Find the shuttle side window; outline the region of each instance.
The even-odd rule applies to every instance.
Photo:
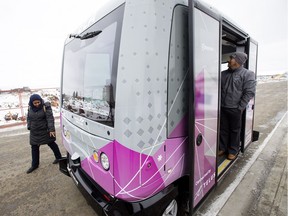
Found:
[[[187,97],[188,90],[187,86],[188,82],[188,49],[189,51],[188,42],[188,8],[183,6],[177,5],[174,10],[172,27],[171,31],[170,46],[169,61],[168,84],[168,119],[167,123],[168,133],[168,138],[181,137],[187,135],[187,131],[184,130],[187,129],[188,101],[188,95]]]

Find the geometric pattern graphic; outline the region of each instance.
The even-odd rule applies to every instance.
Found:
[[[187,136],[187,125],[181,130],[179,130],[173,133],[172,132],[179,123],[188,112],[188,59],[188,27],[188,13],[187,9],[183,6],[179,6],[174,9],[174,13],[171,34],[170,53],[169,62],[168,85],[168,137],[171,138]]]
[[[195,207],[205,195],[216,183],[216,158],[218,134],[218,127],[219,85],[219,34],[219,21],[216,20],[198,9],[195,9],[195,22],[194,31],[195,45],[194,49],[197,54],[197,61],[195,61],[195,67],[194,82],[195,86],[194,90],[195,102],[195,129],[194,134],[195,138],[194,143],[194,188],[193,207]]]
[[[115,139],[132,150],[140,153],[147,148],[151,149],[151,155],[156,153],[167,136],[167,87],[169,48],[171,23],[175,2],[171,1],[159,0],[155,1],[149,0],[130,0],[125,2],[125,10],[120,43],[116,91],[115,118],[114,135]],[[174,127],[178,124],[176,120]]]
[[[187,147],[187,138],[173,140],[173,144],[168,140],[166,144],[169,145],[168,153],[171,156],[167,159],[166,164],[172,172],[164,172],[163,169],[165,164],[163,156],[165,152],[160,148],[153,157],[145,154],[141,154],[125,147],[125,146],[115,141],[109,143],[99,150],[101,152],[105,152],[110,159],[112,157],[111,166],[108,172],[101,172],[102,170],[100,163],[96,163],[92,155],[81,161],[81,165],[85,172],[89,175],[108,192],[115,195],[115,197],[129,201],[138,201],[146,199],[157,193],[171,183],[178,177],[183,175],[184,173],[183,167],[185,163],[185,147]],[[113,156],[113,149],[118,153]],[[127,168],[127,164],[131,164],[128,170]],[[130,154],[130,158],[126,156]]]
[[[146,199],[164,188],[183,175],[188,172],[182,168],[188,163],[186,161],[188,149],[188,141],[187,137],[167,140],[163,143],[159,144],[160,146],[155,154],[151,156],[151,149],[147,148],[142,153],[136,152],[115,140],[110,141],[91,135],[84,131],[68,123],[63,115],[62,124],[66,126],[65,137],[63,133],[63,143],[68,152],[72,155],[77,152],[81,159],[81,166],[89,176],[110,194],[126,201],[137,201]],[[110,164],[109,171],[104,171],[100,162],[96,162],[93,155],[96,150],[99,156],[103,151],[108,156]],[[166,145],[166,151],[163,150]]]
[[[206,82],[200,78],[200,82],[196,83],[196,93],[198,89],[200,92],[195,99],[196,108],[195,109],[195,126],[194,161],[194,208],[198,203],[215,183],[216,181],[216,175],[215,171],[216,165],[216,156],[218,131],[218,105],[216,102],[214,112],[209,111],[205,105],[205,97],[208,97],[207,92],[201,90],[204,86],[202,85]],[[198,146],[196,140],[200,135],[202,138],[202,143]],[[203,76],[204,72],[203,72],[198,75]]]

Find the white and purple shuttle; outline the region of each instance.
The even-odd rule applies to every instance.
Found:
[[[245,66],[256,73],[257,57],[257,42],[251,39],[249,35],[214,9],[196,0],[110,0],[100,7],[96,15],[67,39],[64,46],[61,91],[62,95],[61,116],[61,126],[64,145],[68,156],[60,161],[60,170],[71,177],[96,210],[99,215],[162,215],[191,215],[212,189],[216,186],[217,182],[233,162],[217,156],[219,135],[220,109],[220,79],[222,67],[227,67],[226,63],[231,53],[238,51],[246,52],[249,58]],[[241,138],[242,153],[253,140],[254,98],[244,111]]]

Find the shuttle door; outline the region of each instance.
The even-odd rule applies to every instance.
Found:
[[[190,179],[190,192],[191,208],[194,208],[214,186],[216,182],[216,158],[218,135],[219,91],[220,49],[220,21],[216,18],[211,16],[195,7],[192,12],[190,7],[189,13],[194,13],[194,16],[188,16],[193,19],[192,26],[190,21],[189,30],[190,62],[190,67],[192,70],[190,73],[190,97],[192,93],[194,98],[190,100],[189,108],[190,116],[189,121],[195,124],[189,127],[189,136],[194,138],[189,143],[191,158],[190,163],[192,163]],[[193,40],[191,40],[191,33],[192,35]]]
[[[252,142],[253,132],[254,112],[255,98],[252,98],[249,102],[246,108],[245,129],[244,141],[241,147],[242,149],[242,151]],[[249,39],[249,49],[248,69],[254,72],[255,74],[255,78],[256,80],[257,70],[257,60],[258,44],[251,39]]]

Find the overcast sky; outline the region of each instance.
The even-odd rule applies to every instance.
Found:
[[[46,87],[58,87],[60,84],[60,79],[62,55],[64,42],[68,35],[76,29],[93,15],[98,5],[106,1],[104,0],[10,0],[5,1],[0,1],[0,72],[1,76],[0,83],[0,89],[8,89],[26,86],[31,88]],[[287,15],[288,11],[287,0],[276,0],[272,1],[268,0],[203,0],[225,14],[241,27],[255,39],[259,42],[258,70],[258,74],[273,74],[288,71],[288,20]]]

